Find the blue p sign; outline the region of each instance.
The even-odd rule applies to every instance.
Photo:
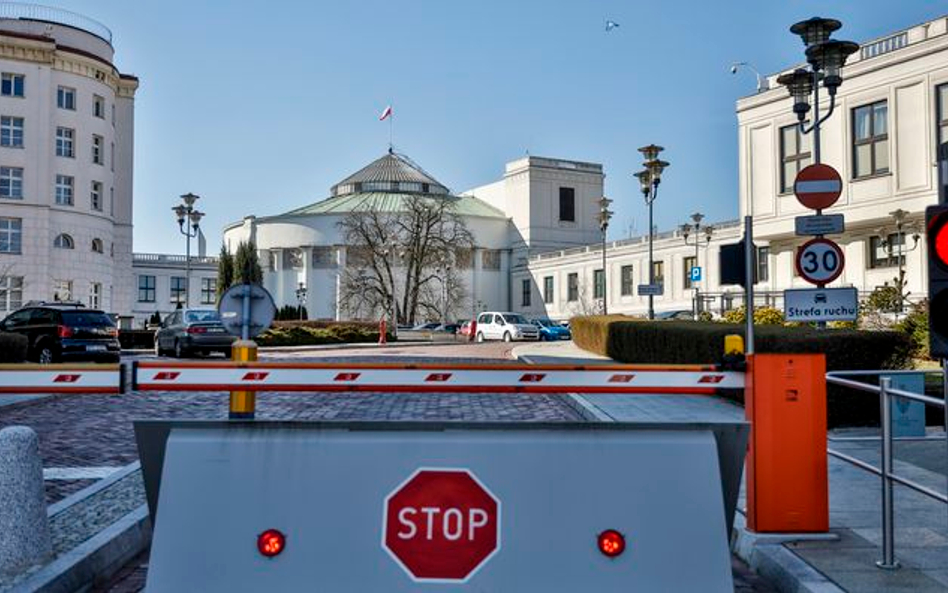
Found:
[[[701,267],[697,266],[693,266],[690,271],[690,277],[691,281],[701,281]]]

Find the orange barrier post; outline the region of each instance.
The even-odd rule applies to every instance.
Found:
[[[386,323],[386,319],[382,318],[379,324],[379,330],[380,336],[378,344],[381,345],[386,345],[387,341],[386,330],[387,330]]]
[[[824,354],[752,354],[748,357],[745,387],[745,411],[752,428],[746,464],[747,472],[747,525],[749,530],[757,532],[825,532],[829,529],[827,459],[826,364]]]

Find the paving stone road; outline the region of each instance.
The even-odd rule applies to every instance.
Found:
[[[39,435],[44,468],[81,468],[120,467],[138,459],[131,421],[144,418],[226,418],[228,410],[228,395],[224,393],[134,392],[115,396],[87,395],[56,396],[0,408],[0,427],[19,424],[31,426]],[[257,417],[263,419],[497,421],[521,422],[583,419],[559,395],[336,393],[263,393],[257,400]],[[384,348],[371,347],[344,351],[263,353],[261,359],[279,360],[341,362],[496,362],[510,357],[511,345],[494,343],[419,347],[403,346]],[[132,561],[108,583],[99,584],[95,590],[116,593],[137,592],[143,590],[147,566],[147,553]],[[772,591],[745,566],[734,559],[735,591],[743,593],[768,593]],[[47,499],[52,503],[90,484],[90,480],[47,480]]]

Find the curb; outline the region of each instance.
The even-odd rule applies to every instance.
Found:
[[[64,593],[84,590],[92,583],[109,578],[148,546],[151,536],[151,527],[147,504],[143,504],[88,540],[59,557],[14,587],[11,591],[19,592]]]
[[[767,540],[758,540],[747,533],[745,516],[739,509],[735,516],[731,550],[764,579],[782,593],[845,593],[847,592],[780,543],[763,543]]]

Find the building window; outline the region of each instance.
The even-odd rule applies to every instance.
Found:
[[[559,220],[562,222],[575,222],[575,192],[574,188],[564,187],[559,187]]]
[[[24,119],[20,117],[2,116],[0,119],[0,146],[18,148],[22,148],[24,141]]]
[[[531,306],[531,279],[522,279],[522,306],[527,307]]]
[[[19,199],[23,199],[23,169],[16,167],[0,167],[0,198]]]
[[[53,285],[53,300],[61,302],[70,301],[72,298],[72,292],[73,282],[70,280],[54,280]]]
[[[283,252],[283,269],[302,269],[304,266],[303,250],[296,248],[291,249],[285,249]]]
[[[22,233],[22,219],[18,218],[5,218],[0,218],[0,253],[4,253],[17,254],[21,253]]]
[[[93,115],[98,118],[103,119],[105,118],[105,99],[98,95],[93,95]]]
[[[217,282],[216,278],[201,278],[201,304],[216,304]]]
[[[91,249],[94,253],[104,254],[104,245],[103,241],[99,238],[92,238]]]
[[[92,181],[91,184],[90,200],[92,209],[98,211],[102,211],[102,197],[103,183],[96,181]]]
[[[23,301],[23,288],[24,278],[21,276],[6,276],[0,279],[0,310],[10,312],[14,311],[22,307]]]
[[[463,269],[465,270],[473,268],[473,249],[465,247],[463,248],[458,248],[454,250],[455,269]]]
[[[74,249],[75,245],[73,238],[69,235],[64,233],[57,236],[54,240],[54,247],[62,249]]]
[[[501,264],[501,254],[500,250],[484,250],[482,254],[482,269],[487,270],[500,270]]]
[[[110,145],[110,169],[113,173],[115,170],[115,145],[113,141]]]
[[[801,133],[799,124],[780,128],[781,183],[781,193],[792,193],[797,173],[803,168],[810,164],[811,156],[809,135]]]
[[[876,236],[870,238],[869,246],[870,246],[869,268],[873,269],[899,266],[899,246],[901,236],[902,247],[901,264],[905,266],[905,258],[904,245],[905,235],[900,235],[897,233],[893,233],[884,238]]]
[[[333,247],[322,246],[312,248],[312,264],[314,268],[330,268],[335,266],[336,261]]]
[[[936,87],[936,101],[937,141],[939,145],[948,141],[948,84],[943,84]]]
[[[152,275],[140,275],[138,278],[138,302],[155,302],[156,297],[155,293],[156,281],[156,277]]]
[[[626,265],[621,267],[620,277],[621,283],[621,296],[633,296],[633,265]]]
[[[72,206],[74,202],[73,197],[74,179],[72,176],[62,175],[56,175],[55,203],[59,205],[65,205]]]
[[[57,107],[63,109],[72,110],[76,110],[76,91],[72,88],[60,86],[57,91]]]
[[[56,136],[56,155],[58,156],[72,158],[74,157],[74,129],[63,127],[57,127]]]
[[[111,106],[111,124],[114,128],[115,125],[116,117],[116,107],[114,103]]]
[[[544,279],[544,286],[543,295],[544,303],[549,304],[553,303],[554,299],[554,280],[553,276],[545,276]]]
[[[691,278],[691,269],[697,266],[697,260],[695,256],[690,256],[683,259],[683,270],[684,288],[688,289],[692,288],[694,284]]]
[[[0,76],[0,95],[11,97],[24,97],[25,76],[21,74],[9,73],[3,73]]]
[[[574,302],[578,300],[578,273],[571,273],[567,275],[567,288],[568,292],[567,299],[570,302]]]
[[[757,254],[757,282],[769,282],[769,259],[770,247],[758,247]]]
[[[184,304],[186,299],[186,279],[183,277],[171,277],[170,290],[171,295],[170,302],[178,304]]]
[[[653,285],[664,286],[664,261],[653,261]]]
[[[888,137],[887,130],[887,101],[881,101],[853,109],[853,147],[854,177],[859,178],[873,175],[889,173]]]
[[[93,135],[92,150],[92,163],[100,165],[104,165],[104,140],[102,136],[97,135]]]
[[[593,273],[594,287],[594,299],[602,299],[605,295],[605,277],[603,269],[595,269]]]
[[[110,187],[110,215],[114,217],[114,187]]]
[[[101,283],[96,283],[94,282],[90,284],[88,299],[88,307],[97,309],[101,307],[101,303],[102,287]]]

